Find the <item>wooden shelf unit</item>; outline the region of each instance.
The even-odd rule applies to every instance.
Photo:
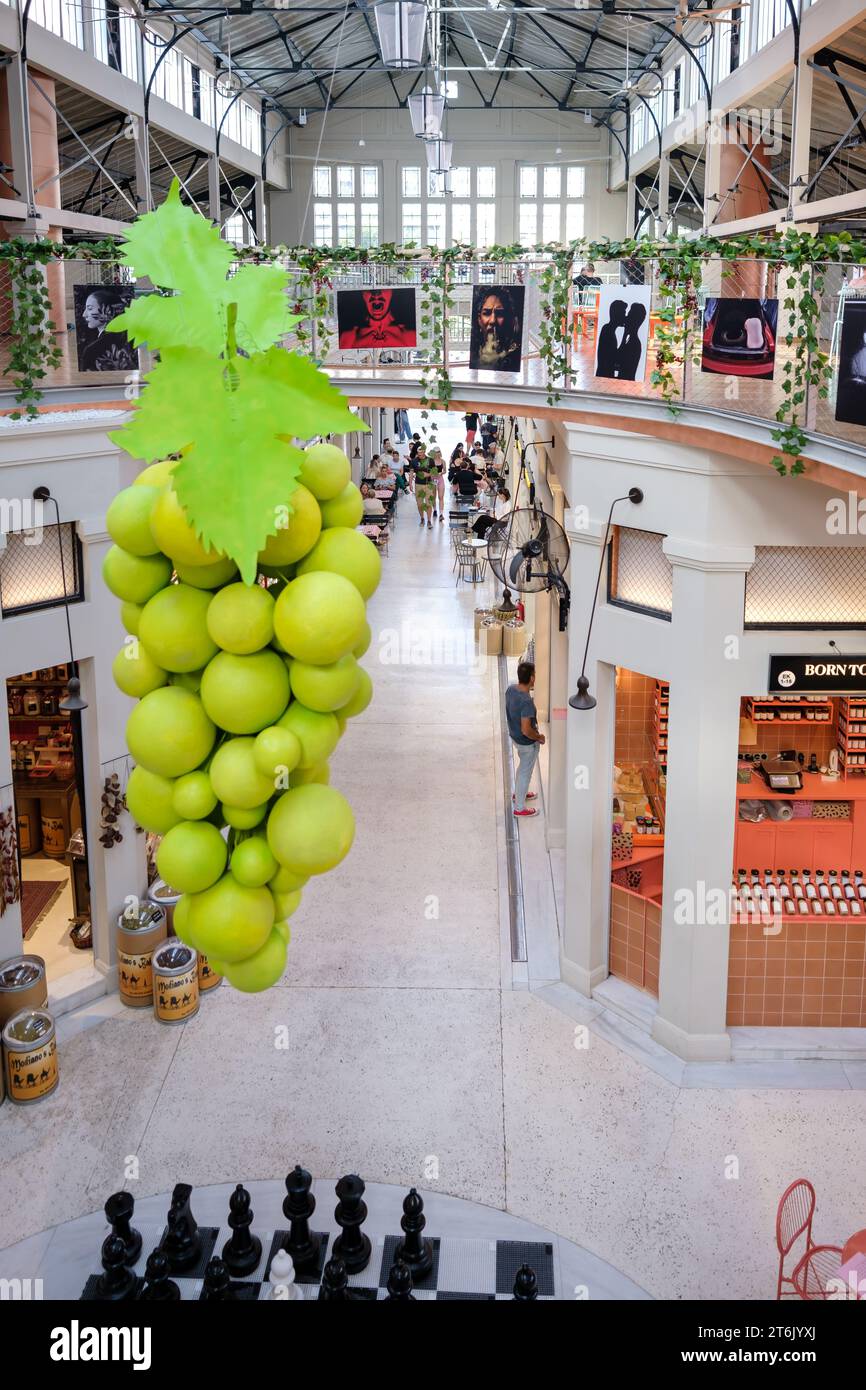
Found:
[[[744,717],[760,724],[769,723],[790,725],[807,724],[826,724],[833,722],[833,700],[813,700],[802,698],[788,700],[775,697],[746,697],[744,701]],[[789,715],[797,713],[797,718],[781,719],[782,712]],[[807,712],[812,712],[814,716],[811,720],[807,718]]]
[[[846,775],[866,773],[866,697],[843,697],[840,701],[837,736],[837,742],[840,766]]]
[[[653,729],[654,745],[654,754],[657,765],[662,772],[666,772],[667,760],[669,716],[669,683],[656,679],[655,686]]]

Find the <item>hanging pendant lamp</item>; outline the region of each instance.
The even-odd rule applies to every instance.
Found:
[[[426,153],[428,169],[432,172],[441,175],[446,175],[451,169],[453,142],[441,138],[426,144]]]
[[[389,0],[375,6],[375,18],[381,55],[385,68],[398,69],[417,68],[422,65],[427,17],[426,5],[415,0]]]
[[[426,140],[440,139],[445,105],[445,96],[437,92],[429,86],[425,86],[420,93],[409,95],[408,102],[413,131],[416,137]]]

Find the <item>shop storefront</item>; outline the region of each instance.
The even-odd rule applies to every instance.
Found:
[[[569,689],[576,688],[605,525],[612,500],[619,497],[586,669],[596,707],[568,713],[567,727],[566,908],[561,954],[562,977],[580,992],[617,1008],[686,1061],[725,1061],[733,1055],[778,1056],[776,1029],[801,1030],[787,1039],[801,1057],[843,1045],[858,1057],[856,1031],[866,1023],[866,803],[866,662],[860,657],[866,625],[866,546],[857,531],[842,535],[828,527],[835,491],[805,478],[787,480],[782,507],[778,479],[762,469],[658,440],[622,438],[574,425],[565,431],[571,459],[562,475],[569,500],[570,574]],[[865,670],[844,683],[830,670],[844,660]],[[645,492],[640,507],[627,500],[632,485]]]

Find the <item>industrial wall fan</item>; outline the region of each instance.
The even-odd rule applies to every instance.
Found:
[[[487,533],[487,555],[492,572],[506,587],[524,593],[555,590],[559,598],[560,630],[565,630],[570,602],[570,590],[563,577],[569,561],[569,542],[561,525],[533,501],[529,507],[516,509],[491,527]]]

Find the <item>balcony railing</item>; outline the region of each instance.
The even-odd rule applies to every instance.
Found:
[[[596,358],[612,298],[629,305],[639,294],[633,284],[617,294],[615,263],[596,266],[603,285],[575,289],[552,311],[549,287],[551,259],[529,254],[523,259],[452,261],[443,280],[442,263],[413,254],[384,264],[346,261],[316,271],[287,260],[290,302],[304,317],[286,344],[311,354],[340,382],[363,380],[396,388],[409,399],[419,386],[431,397],[436,370],[467,400],[466,388],[491,389],[505,403],[509,388],[577,409],[582,401],[633,401],[660,411],[689,408],[730,418],[732,434],[741,420],[765,426],[768,437],[791,419],[810,437],[861,448],[866,440],[866,384],[862,388],[862,421],[850,391],[837,412],[840,359],[850,365],[853,318],[842,339],[845,306],[862,301],[866,332],[866,289],[851,283],[852,267],[827,262],[793,273],[778,263],[753,259],[704,259],[699,283],[671,293],[660,286],[660,263],[644,262],[646,318],[636,333],[644,349],[637,377],[596,375]],[[82,322],[79,290],[77,329],[75,286],[118,287],[128,284],[128,270],[107,261],[70,259],[50,264],[46,271],[60,359],[41,384],[46,393],[63,388],[65,397],[86,401],[90,388],[113,388],[113,396],[133,399],[153,359],[145,349],[120,371],[105,354],[106,371],[92,369],[100,354],[88,350],[89,331]],[[417,341],[414,347],[340,348],[336,303],[340,291],[406,287],[415,291]],[[523,289],[522,351],[517,371],[487,370],[470,364],[474,290],[497,285]],[[12,344],[11,290],[0,279],[0,347],[7,367]],[[801,300],[814,295],[819,301],[804,335]],[[14,381],[4,373],[2,406],[14,407]],[[744,301],[756,307],[743,342]],[[626,330],[607,323],[619,347]]]

